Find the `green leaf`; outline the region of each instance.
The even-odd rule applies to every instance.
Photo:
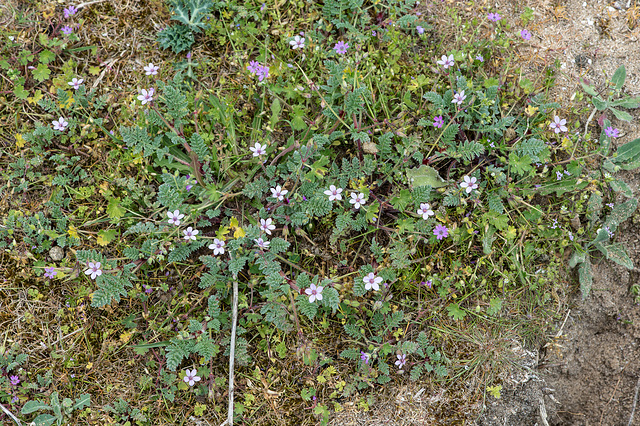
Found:
[[[324,287],[322,294],[323,298],[321,304],[328,307],[335,313],[339,306],[340,300],[338,291],[332,287]]]
[[[494,316],[498,314],[501,310],[502,308],[503,302],[501,299],[497,298],[491,298],[489,306],[487,309],[487,313],[490,315]]]
[[[406,207],[411,201],[411,192],[407,189],[401,190],[399,195],[392,198],[391,203],[396,210],[404,211]]]
[[[81,394],[79,398],[76,398],[75,403],[72,408],[72,412],[73,411],[87,407],[90,405],[90,394]]]
[[[40,63],[37,68],[33,71],[33,77],[39,82],[41,82],[49,78],[51,72],[48,67],[48,66],[42,63]]]
[[[40,401],[34,400],[33,400],[26,402],[21,411],[21,414],[28,414],[41,410],[47,410],[45,411],[52,410],[52,409],[49,405]]]
[[[466,316],[466,312],[462,309],[460,308],[459,304],[455,303],[454,303],[447,306],[448,315],[457,321],[462,319]]]
[[[627,183],[623,181],[618,179],[615,179],[610,182],[611,187],[614,191],[622,193],[624,195],[628,198],[634,197],[633,196],[633,192],[632,190]]]
[[[39,59],[40,57],[40,62],[44,64],[47,64],[55,60],[55,54],[51,51],[47,49],[46,49],[41,52],[40,51]]]
[[[611,103],[612,106],[617,106],[625,108],[634,109],[640,107],[640,97],[630,98],[632,97],[625,97],[627,98],[617,100]]]
[[[626,79],[626,69],[624,65],[621,65],[614,73],[612,77],[612,82],[615,86],[615,91],[620,91],[622,88]]]
[[[271,111],[272,113],[270,119],[270,126],[272,130],[276,127],[281,110],[281,104],[279,99],[275,98],[271,105]]]
[[[115,197],[110,199],[107,208],[107,213],[111,219],[118,219],[124,216],[126,212],[125,208],[120,207],[120,198]]]
[[[592,98],[592,102],[597,109],[601,111],[604,111],[609,106],[608,102],[603,100],[598,96]]]
[[[607,252],[606,256],[608,260],[612,260],[616,263],[630,270],[634,268],[633,263],[622,244],[614,244],[606,246]]]
[[[429,166],[421,165],[418,169],[415,168],[407,170],[407,177],[410,183],[413,187],[428,186],[432,188],[439,188],[447,185],[447,183],[443,180],[435,169]]]
[[[16,85],[14,88],[13,92],[15,96],[19,99],[24,100],[29,96],[29,92],[27,90],[26,91],[22,85]]]
[[[584,91],[588,94],[594,97],[598,96],[598,93],[596,92],[594,87],[586,84],[585,83],[581,83],[582,86]]]
[[[573,268],[579,264],[584,262],[586,259],[586,253],[581,251],[575,250],[577,251],[574,251],[569,261],[569,268]]]
[[[628,113],[624,111],[619,110],[612,107],[609,108],[619,120],[627,121],[631,121],[632,120],[632,116]]]
[[[33,420],[33,426],[49,426],[53,424],[57,419],[53,415],[49,414],[42,414],[38,416]]]

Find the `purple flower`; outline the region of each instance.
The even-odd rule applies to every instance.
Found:
[[[70,17],[71,16],[75,15],[78,11],[78,10],[75,6],[71,5],[63,10],[64,16],[65,19]]]
[[[96,279],[96,277],[101,275],[102,274],[101,267],[101,263],[99,262],[88,262],[88,269],[84,271],[86,275],[90,275],[92,279]]]
[[[397,356],[397,360],[395,363],[396,367],[397,365],[400,370],[406,363],[406,354],[398,354]]]
[[[523,39],[527,41],[528,41],[531,39],[532,35],[528,30],[524,29],[523,29],[520,34]]]
[[[562,180],[563,175],[562,172],[558,171],[556,171],[557,180]]]
[[[608,137],[612,137],[615,138],[619,137],[619,130],[617,129],[615,129],[610,126],[605,129],[605,132]]]
[[[263,81],[264,79],[268,78],[269,74],[269,67],[265,65],[259,67],[261,68],[257,70],[256,75],[258,76],[259,82]]]
[[[481,54],[477,54],[479,55],[476,55],[475,59],[481,62],[484,62],[484,59],[482,55]]]
[[[349,48],[349,44],[342,41],[339,41],[339,42],[335,44],[334,48],[333,48],[336,52],[337,53],[342,55],[346,53],[348,48]]]
[[[361,352],[361,357],[360,357],[362,361],[367,365],[370,359],[370,354],[366,353],[362,351]]]
[[[430,288],[432,287],[432,280],[427,280],[425,283],[426,286]]]
[[[53,267],[46,267],[44,276],[47,278],[51,279],[55,278],[56,274],[55,268]]]
[[[315,300],[322,300],[322,295],[323,287],[321,286],[316,286],[315,284],[311,284],[309,288],[305,290],[305,294],[309,295],[309,302],[313,304]]]
[[[443,66],[444,69],[446,69],[453,66],[454,64],[454,58],[452,54],[448,55],[450,56],[443,55],[440,60],[437,61],[438,64]]]
[[[447,237],[448,237],[449,233],[448,232],[448,228],[443,225],[439,224],[434,228],[433,232],[435,236],[436,236],[438,240],[441,240]]]
[[[425,31],[423,27],[421,26],[417,26],[416,29],[418,33],[418,34],[422,35],[424,32]]]
[[[256,61],[250,61],[250,63],[251,64],[247,65],[247,70],[251,72],[251,73],[255,75],[258,71],[258,69],[262,66]]]
[[[264,11],[266,8],[266,4],[264,3],[263,2],[260,8],[260,11]]]
[[[70,35],[73,31],[72,27],[66,25],[61,28],[61,32],[66,35]]]
[[[497,13],[489,13],[487,16],[487,18],[491,21],[496,22],[502,19],[500,15]]]
[[[185,373],[184,382],[188,384],[190,385],[188,386],[193,386],[196,382],[201,380],[201,378],[197,376],[197,371],[195,368],[192,370],[186,369]]]
[[[434,120],[433,126],[437,128],[442,128],[444,121],[443,117],[441,115],[435,117]]]
[[[19,384],[20,382],[19,376],[13,375],[11,376],[10,377],[10,381],[11,385],[15,386]]]

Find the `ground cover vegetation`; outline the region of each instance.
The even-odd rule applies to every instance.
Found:
[[[111,4],[55,5],[37,2],[4,6],[1,34],[2,154],[2,322],[7,325],[0,346],[0,399],[3,421],[43,424],[182,424],[199,420],[245,424],[326,424],[349,398],[366,411],[383,388],[418,379],[432,389],[470,382],[476,387],[456,404],[480,407],[485,399],[499,397],[503,374],[514,365],[513,345],[538,345],[564,308],[568,294],[578,287],[586,298],[592,289],[591,261],[605,258],[633,269],[629,256],[615,240],[617,227],[635,212],[638,200],[617,172],[640,166],[640,138],[615,148],[616,120],[630,120],[640,101],[624,95],[625,67],[598,82],[586,82],[572,105],[560,105],[549,96],[559,64],[550,63],[530,80],[515,63],[518,50],[532,42],[532,9],[522,9],[515,25],[507,24],[498,10],[477,8],[477,18],[463,23],[458,4],[414,1],[234,2],[171,0],[146,5],[162,28],[149,27],[136,69],[118,70],[108,51],[89,36],[118,15]],[[445,8],[437,22],[432,8]]]

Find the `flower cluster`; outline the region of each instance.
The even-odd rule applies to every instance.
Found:
[[[255,61],[251,61],[247,68],[251,73],[253,75],[259,76],[257,77],[260,82],[269,77],[269,67],[265,65],[261,65],[259,62]]]

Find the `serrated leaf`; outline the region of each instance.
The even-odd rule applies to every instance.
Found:
[[[423,165],[422,164],[419,168],[415,168],[407,170],[407,177],[410,183],[413,187],[428,186],[432,188],[439,188],[447,185],[447,183],[443,180],[435,169],[429,166]]]
[[[41,63],[46,64],[47,64],[55,60],[55,54],[51,51],[47,49],[46,49],[41,52],[40,51],[39,58]]]
[[[619,92],[622,88],[626,79],[626,69],[624,65],[621,65],[614,73],[611,80],[614,85],[615,85],[615,90]]]
[[[631,121],[632,120],[632,116],[628,113],[624,111],[619,110],[612,107],[609,108],[619,120],[627,121]]]
[[[90,394],[81,394],[79,398],[76,398],[75,403],[72,408],[72,412],[78,409],[81,409],[90,405]]]
[[[97,244],[98,244],[103,247],[107,245],[114,239],[118,232],[115,228],[110,230],[102,230],[98,232],[98,236],[96,240]]]
[[[338,309],[340,301],[339,294],[335,288],[331,287],[325,287],[322,293],[323,297],[322,301],[321,301],[323,305],[329,307],[334,313]]]
[[[14,88],[13,92],[15,96],[19,99],[24,100],[28,98],[29,93],[27,90],[26,91],[22,85],[16,85]]]
[[[126,212],[125,208],[120,207],[120,199],[116,197],[110,199],[107,208],[107,213],[111,219],[118,219],[123,216]]]
[[[39,82],[41,82],[49,78],[51,72],[47,65],[43,64],[45,63],[40,63],[36,69],[32,71],[33,77]]]

